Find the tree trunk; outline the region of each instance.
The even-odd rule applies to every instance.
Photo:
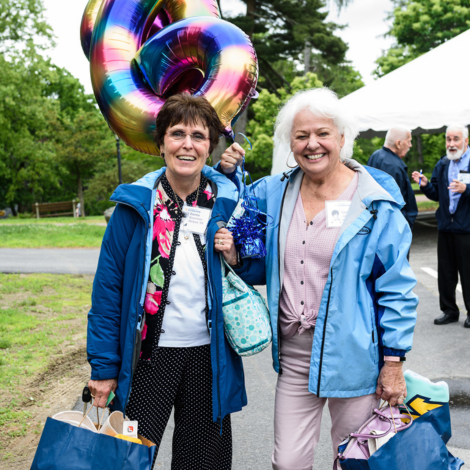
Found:
[[[248,36],[252,39],[254,33],[255,19],[254,12],[255,14],[256,4],[256,0],[248,0],[246,1],[247,7],[247,11],[246,16],[250,18],[251,19],[251,23],[250,28],[248,32]]]
[[[78,194],[80,205],[81,216],[85,218],[85,207],[84,200],[83,187],[82,180],[79,168],[77,168],[77,176],[78,174],[77,180]]]
[[[235,134],[242,133],[242,134],[246,134],[247,117],[248,111],[248,107],[239,118],[237,122],[234,127],[234,130]],[[245,140],[243,136],[237,136],[235,140],[235,141],[241,145],[245,144]]]
[[[305,42],[304,53],[304,75],[306,75],[310,70],[311,50],[311,45],[309,41],[307,41]]]
[[[417,146],[418,158],[418,162],[421,164],[423,164],[423,159],[422,144],[421,135],[418,135],[417,138]]]
[[[16,217],[18,214],[14,203],[11,203],[9,206],[12,212],[12,215]]]
[[[220,137],[218,146],[216,147],[212,153],[211,157],[212,161],[212,165],[214,166],[220,161],[221,157],[221,156],[226,149],[226,139],[224,136]]]

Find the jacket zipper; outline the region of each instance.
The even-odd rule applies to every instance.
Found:
[[[281,290],[280,261],[281,263],[280,256],[280,233],[282,217],[283,207],[284,202],[287,191],[289,185],[289,181],[288,181],[282,197],[278,233],[278,263],[279,285],[278,310],[277,325],[278,350],[279,375],[283,373],[281,365],[281,352],[280,354],[281,346],[280,323],[280,306]]]
[[[323,327],[323,331],[321,351],[320,358],[319,371],[317,389],[317,395],[320,399],[320,387],[322,368],[323,355],[325,342],[326,332],[326,326],[328,317],[330,300],[333,281],[333,268],[331,268],[331,281],[329,289],[327,305],[324,324]]]
[[[140,298],[142,291],[144,283],[146,252],[146,245],[147,245],[146,241],[147,235],[144,240],[144,260],[143,264],[142,275],[141,288],[140,293],[137,299],[136,311],[137,315],[137,321],[134,327],[133,350],[131,361],[131,374],[128,391],[126,397],[126,401],[124,405],[124,412],[125,412],[128,402],[132,385],[133,377],[135,371],[133,366],[134,362],[135,346],[136,337],[137,333],[137,325],[139,321],[139,308]],[[146,221],[144,217],[135,209],[135,207],[129,204],[121,202],[117,203],[122,204],[132,208],[140,215],[144,223],[144,226],[146,226]],[[149,223],[149,230],[150,228],[150,221]]]
[[[220,375],[219,352],[219,343],[218,338],[216,332],[216,342],[217,376],[217,383],[216,387],[217,391],[218,409],[218,413],[217,420],[221,428],[221,433],[222,431],[221,409],[220,390]],[[213,295],[214,299],[215,307],[215,320],[210,319],[211,325],[211,342],[212,340],[212,330],[214,326],[217,332],[218,306],[218,300],[217,295]],[[209,295],[215,291],[212,286],[212,284],[208,277],[208,283]]]
[[[216,333],[216,346],[217,368],[217,389],[218,411],[218,415],[217,420],[220,426],[220,432],[222,435],[222,426],[221,411],[220,388],[220,378],[219,347],[219,339]],[[216,325],[216,330],[218,323],[218,302],[217,295],[215,295],[216,311],[215,317]]]

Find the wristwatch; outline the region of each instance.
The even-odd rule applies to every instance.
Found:
[[[384,361],[389,362],[404,362],[406,361],[406,357],[404,356],[384,356]]]

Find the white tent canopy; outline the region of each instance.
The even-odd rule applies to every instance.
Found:
[[[470,47],[470,29],[416,59],[370,84],[352,93],[341,100],[348,110],[357,116],[361,137],[384,136],[387,130],[395,125],[401,125],[410,128],[414,134],[442,132],[447,125],[454,123],[470,126],[470,86],[469,81],[470,65],[466,58]],[[275,144],[272,175],[286,169],[285,162],[290,149]]]

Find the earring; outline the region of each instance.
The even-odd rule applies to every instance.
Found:
[[[164,159],[165,158],[165,154],[163,152],[159,155]]]
[[[211,166],[212,164],[212,156],[210,155],[206,160],[206,165]]]
[[[288,156],[286,161],[286,165],[287,167],[293,169],[291,168],[296,168],[298,165],[297,164],[293,166],[290,166],[288,162],[289,160],[290,155],[294,153],[291,151]]]

